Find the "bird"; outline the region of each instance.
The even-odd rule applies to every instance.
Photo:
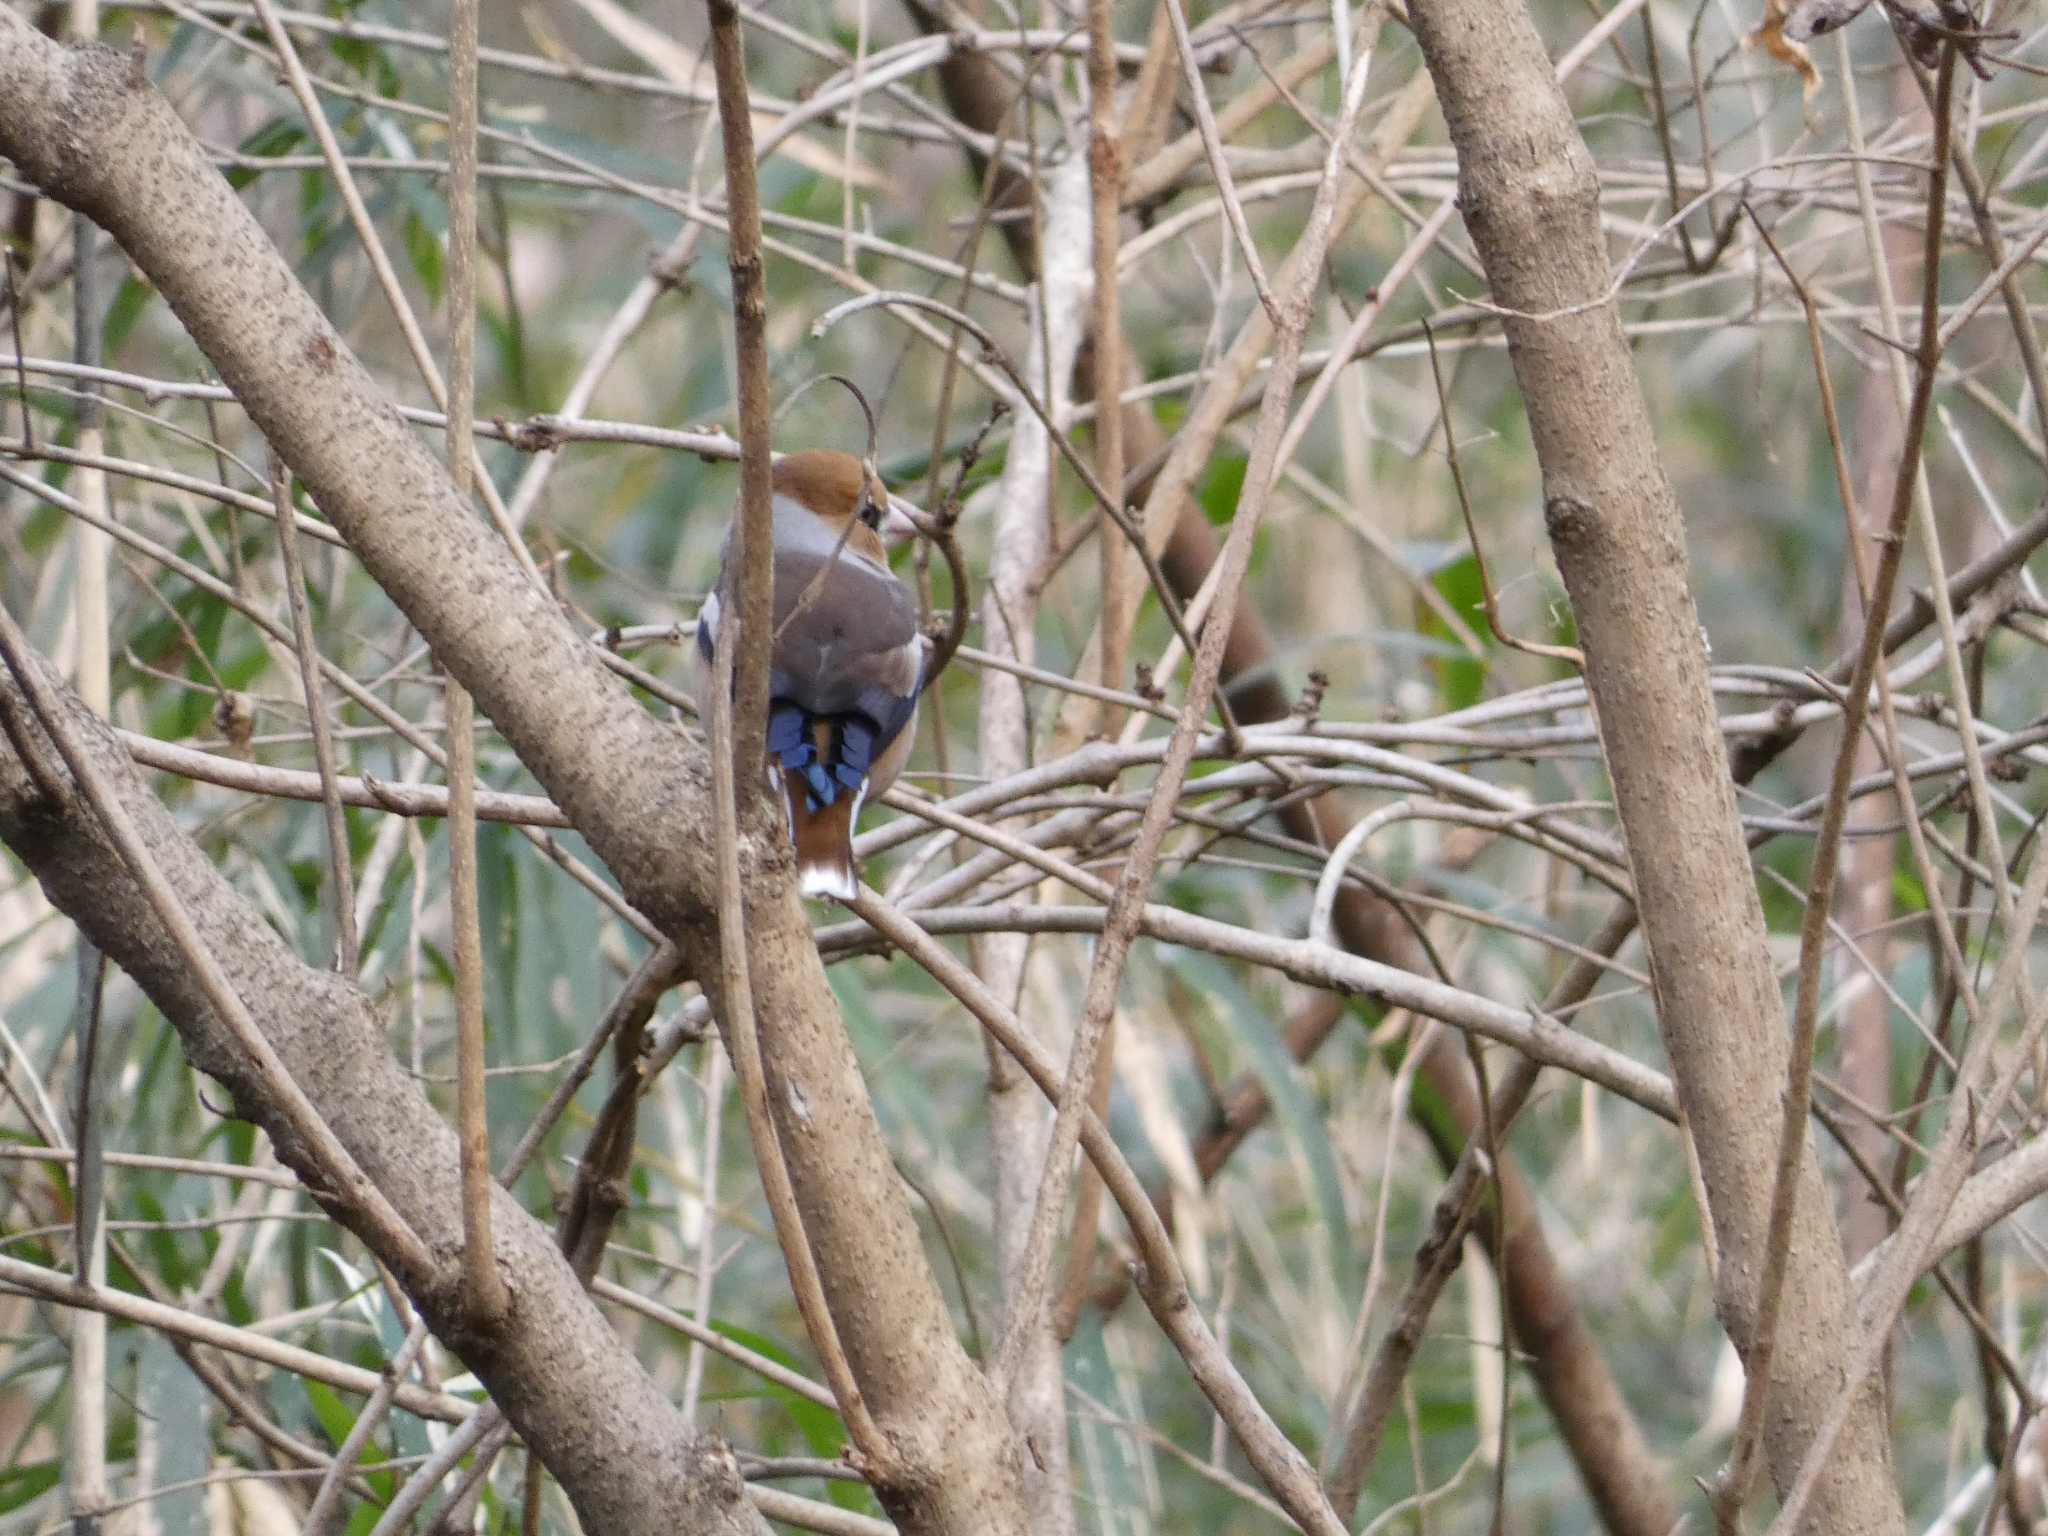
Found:
[[[837,450],[811,449],[778,457],[772,468],[773,637],[770,664],[766,767],[771,787],[780,791],[795,852],[800,894],[851,901],[859,889],[852,839],[863,803],[888,789],[908,759],[931,645],[921,631],[911,592],[889,568],[880,529],[902,517],[871,461]],[[699,612],[696,634],[700,706],[714,685],[722,593],[729,598],[736,525],[727,532],[717,581]]]

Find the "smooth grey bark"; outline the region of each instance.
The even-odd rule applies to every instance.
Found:
[[[1718,1247],[1717,1312],[1738,1350],[1748,1349],[1763,1262],[1789,1049],[1783,1011],[1708,684],[1707,659],[1688,579],[1681,512],[1664,472],[1609,284],[1595,169],[1526,7],[1497,0],[1415,0],[1410,12],[1457,150],[1463,213],[1498,303],[1512,310],[1504,326],[1543,475],[1547,529],[1572,602],[1630,857],[1662,1034],[1697,1152]],[[1841,1385],[1856,1331],[1841,1242],[1809,1141],[1801,1166],[1781,1328],[1772,1363],[1764,1446],[1773,1477],[1785,1489]],[[1878,1382],[1867,1383],[1808,1513],[1805,1529],[1882,1534],[1904,1530]]]
[[[456,1137],[394,1059],[376,1010],[350,981],[306,965],[224,879],[141,781],[121,744],[103,722],[45,669],[68,713],[67,731],[115,786],[161,869],[285,1065],[365,1173],[435,1253],[435,1273],[398,1272],[398,1278],[440,1337],[460,1355],[574,1501],[587,1527],[636,1536],[733,1536],[767,1529],[748,1503],[735,1463],[715,1438],[695,1435],[588,1298],[547,1231],[502,1190],[497,1192],[495,1253],[514,1301],[507,1316],[488,1330],[470,1327],[457,1268],[461,1243]],[[218,1020],[170,936],[69,779],[9,673],[0,674],[0,835],[59,907],[139,983],[179,1031],[192,1064],[227,1086],[240,1113],[265,1129],[285,1163],[306,1174],[314,1166],[229,1032]],[[25,741],[59,791],[45,795],[13,742]]]
[[[44,191],[105,227],[149,279],[363,564],[608,866],[628,897],[683,949],[698,977],[718,977],[707,764],[703,752],[639,708],[500,541],[455,494],[439,462],[401,419],[168,105],[112,49],[64,49],[0,8],[0,151]],[[764,810],[742,833],[761,1045],[784,1151],[839,1334],[868,1405],[897,1451],[890,1466],[875,1468],[882,1503],[906,1531],[1022,1532],[1019,1454],[1004,1414],[956,1338],[857,1067],[792,881],[779,871],[789,853]]]

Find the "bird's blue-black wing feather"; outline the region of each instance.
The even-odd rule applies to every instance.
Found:
[[[834,803],[841,794],[859,794],[870,779],[875,762],[909,723],[915,708],[915,696],[905,701],[881,689],[864,690],[860,706],[874,705],[831,716],[817,716],[787,697],[772,698],[767,735],[767,751],[780,768],[800,775],[806,787],[806,798],[812,811]],[[817,726],[830,728],[821,754]]]
[[[915,642],[915,621],[906,590],[885,570],[870,571],[856,564],[778,552],[776,575],[777,665],[771,666],[767,748],[772,764],[801,778],[812,811],[832,804],[843,794],[862,794],[873,768],[914,719],[927,651],[914,684],[904,693],[901,648]],[[871,625],[865,636],[880,649],[849,648],[842,614],[853,603],[845,591],[860,591],[859,607]],[[825,568],[825,584],[806,606],[795,601],[816,574],[814,567]],[[699,623],[698,643],[707,662],[715,649],[710,626]]]

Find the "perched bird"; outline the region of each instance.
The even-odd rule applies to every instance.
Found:
[[[851,842],[861,805],[893,783],[908,757],[930,645],[919,629],[913,595],[889,569],[879,531],[891,511],[891,497],[872,465],[848,453],[814,449],[781,457],[773,467],[773,625],[767,732],[769,781],[783,792],[803,894],[852,899],[859,883]],[[716,642],[734,535],[728,531],[718,582],[700,611],[696,637],[700,662],[699,700],[710,697]]]

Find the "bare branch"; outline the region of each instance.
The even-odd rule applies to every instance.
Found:
[[[715,651],[718,659],[710,699],[712,774],[719,889],[718,944],[722,978],[720,1018],[737,1078],[765,1194],[802,1317],[825,1368],[835,1402],[859,1455],[879,1480],[901,1475],[894,1449],[869,1412],[839,1339],[769,1105],[754,1004],[748,948],[746,896],[741,877],[734,749],[731,735],[739,618],[734,604],[723,607]]]
[[[301,678],[315,756],[329,850],[338,970],[343,976],[354,977],[360,968],[360,943],[355,914],[355,894],[348,837],[333,741],[322,688],[319,654],[313,629],[296,519],[291,506],[289,474],[280,461],[273,466],[271,489]]]
[[[738,369],[736,384],[741,451],[741,493],[730,566],[740,623],[732,728],[737,807],[751,806],[760,783],[756,767],[764,758],[772,632],[773,570],[771,562],[770,405],[766,351],[766,300],[761,251],[761,224],[743,42],[737,6],[729,0],[707,0],[725,158],[729,212],[728,260],[733,286],[733,320]]]
[[[492,1177],[485,1092],[484,980],[478,890],[474,720],[471,697],[460,681],[450,678],[446,686],[449,799],[448,824],[450,901],[456,981],[458,1112],[463,1188],[464,1277],[478,1318],[487,1323],[504,1313],[509,1300],[492,1256],[491,1191]],[[454,0],[451,12],[450,63],[449,299],[450,309],[448,464],[452,490],[458,500],[467,500],[472,489],[474,390],[478,0]]]
[[[1872,680],[1880,662],[1883,627],[1897,580],[1939,358],[1938,313],[1939,260],[1946,187],[1946,141],[1949,130],[1948,90],[1953,78],[1954,51],[1944,53],[1923,264],[1927,285],[1915,391],[1904,434],[1891,511],[1866,607],[1863,637],[1849,683],[1842,730],[1814,854],[1813,874],[1803,913],[1787,1082],[1783,1094],[1782,1117],[1744,1398],[1734,1445],[1714,1498],[1718,1525],[1729,1536],[1739,1528],[1761,1436],[1792,1235],[1801,1156],[1806,1147],[1824,939],[1833,907],[1840,846]]]

